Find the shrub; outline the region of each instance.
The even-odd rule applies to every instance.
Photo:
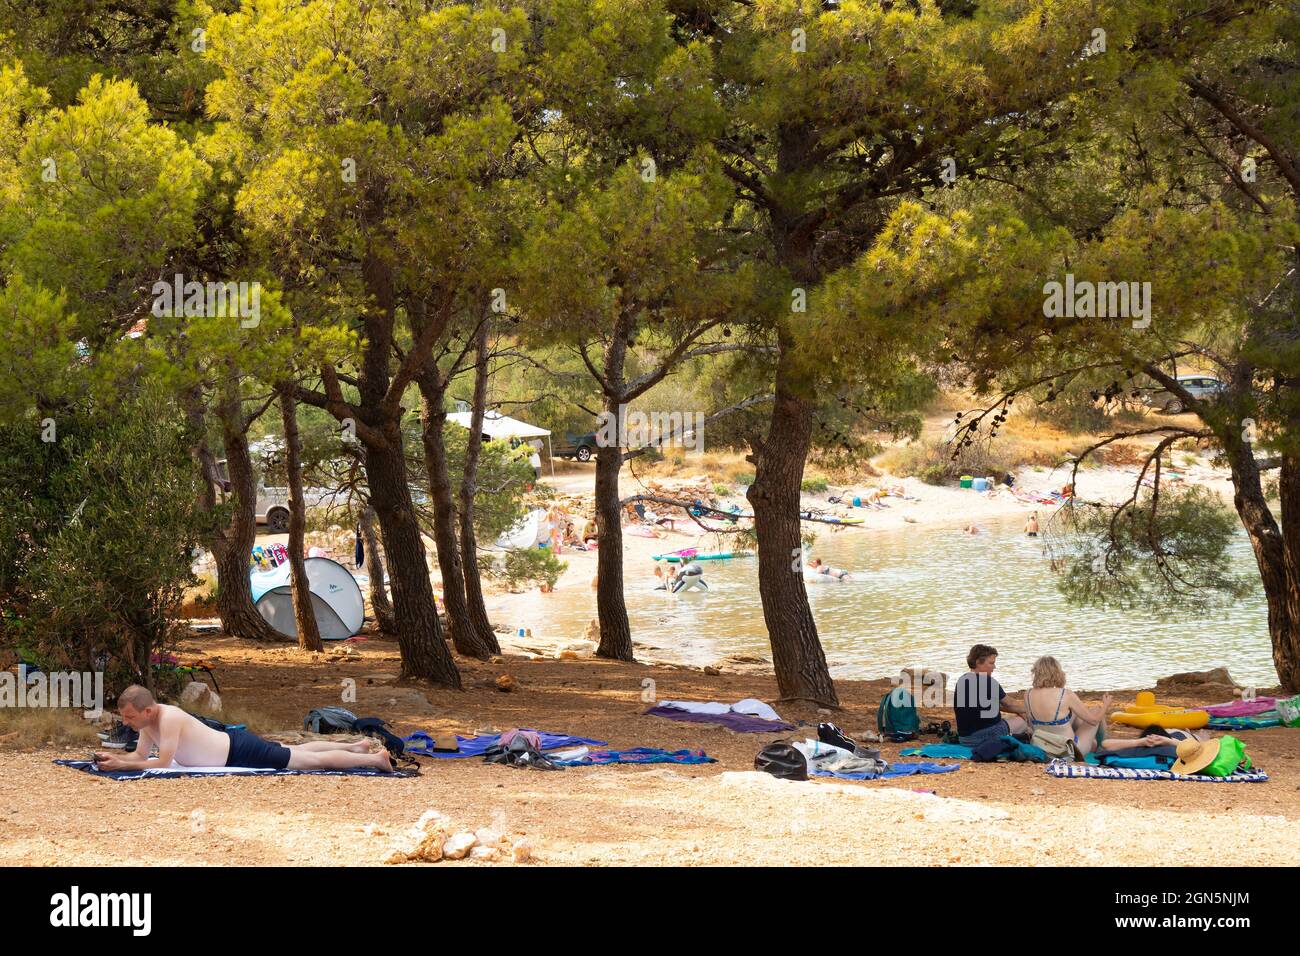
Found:
[[[199,508],[197,474],[190,455],[191,438],[173,403],[155,395],[108,410],[75,409],[56,413],[57,441],[41,443],[38,430],[25,422],[0,426],[0,577],[6,644],[24,643],[50,669],[105,670],[105,689],[111,694],[130,681],[152,684],[151,654],[172,642],[185,589],[196,582],[190,568],[196,543],[221,513],[207,515]]]
[[[828,487],[828,481],[824,478],[804,478],[801,483],[801,490],[805,493],[821,493],[827,491]]]
[[[730,496],[733,492],[732,486],[721,482],[716,482],[713,486],[714,494],[720,497]]]
[[[538,584],[552,589],[568,566],[567,562],[561,560],[548,548],[531,548],[507,551],[503,557],[495,560],[483,559],[480,564],[480,571],[490,578],[498,581],[512,592],[520,592]]]

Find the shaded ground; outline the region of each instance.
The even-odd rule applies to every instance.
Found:
[[[776,691],[771,676],[583,660],[459,661],[467,689],[458,693],[396,684],[397,645],[374,639],[361,644],[355,661],[328,661],[287,648],[260,648],[220,637],[183,648],[215,661],[228,715],[247,721],[254,730],[293,741],[307,710],[338,702],[344,678],[357,681],[354,713],[385,716],[401,732],[461,732],[522,726],[606,739],[615,747],[701,748],[720,762],[706,766],[593,767],[554,772],[514,770],[473,760],[423,761],[424,775],[411,779],[299,777],[118,782],[96,779],[49,763],[56,756],[83,756],[89,747],[0,750],[0,864],[378,864],[392,837],[432,807],[469,829],[491,824],[528,838],[537,864],[853,863],[960,864],[1024,862],[1197,865],[1213,845],[1217,864],[1292,864],[1300,852],[1300,729],[1272,729],[1241,734],[1256,762],[1273,777],[1267,785],[1055,780],[1038,766],[965,764],[956,773],[863,783],[777,781],[752,771],[753,754],[778,735],[738,735],[721,728],[641,716],[643,680],[651,678],[658,698],[733,700],[750,696],[772,701]],[[852,735],[874,726],[875,709],[888,682],[837,682],[844,710],[830,717]],[[818,720],[812,708],[777,706],[787,719]],[[493,681],[506,672],[518,680],[519,690],[502,694]],[[885,757],[896,758],[898,745],[884,744]],[[1213,702],[1169,697],[1177,704]]]

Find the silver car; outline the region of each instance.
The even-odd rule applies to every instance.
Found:
[[[1227,388],[1226,384],[1212,376],[1201,374],[1177,376],[1177,381],[1192,397],[1199,400],[1215,398]],[[1179,414],[1186,410],[1182,397],[1174,394],[1167,389],[1159,389],[1146,398],[1146,404],[1159,408],[1167,414]]]

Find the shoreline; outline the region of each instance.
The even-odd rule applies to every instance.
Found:
[[[859,493],[869,487],[902,485],[906,494],[918,500],[887,497],[887,508],[880,510],[828,504],[827,497],[840,493],[834,486],[823,493],[802,495],[802,507],[866,519],[862,525],[851,527],[817,526],[819,540],[830,534],[869,535],[878,531],[941,530],[988,521],[1004,522],[1036,512],[1044,529],[1059,505],[1031,504],[1018,499],[1004,489],[988,492],[927,484],[915,478],[895,478],[883,474],[857,487]],[[518,654],[588,656],[596,649],[589,624],[587,633],[517,636],[521,624],[535,618],[539,602],[551,597],[535,589],[512,593],[496,587],[485,588],[485,599],[503,648]],[[661,539],[623,533],[625,583],[639,581],[653,572],[653,556],[692,547],[708,551],[718,548],[717,538],[701,532],[687,520],[678,520],[677,532],[665,531]],[[1138,473],[1134,467],[1104,466],[1080,471],[1077,493],[1082,500],[1122,501],[1130,495]],[[594,619],[594,592],[590,585],[596,570],[596,553],[566,549],[558,556],[570,564],[557,583],[555,592],[592,594],[592,615]],[[1069,479],[1069,468],[1024,468],[1017,475],[1016,487],[1043,493],[1063,486]],[[1221,496],[1230,496],[1232,487],[1225,474],[1201,465],[1185,470],[1187,483],[1208,488]],[[705,662],[689,656],[675,655],[656,646],[645,661],[675,666],[724,668],[734,664],[728,656]],[[554,484],[559,499],[591,501],[591,490],[579,491],[591,483],[586,475],[565,475]],[[748,507],[745,498],[733,495],[719,500],[719,508]],[[699,478],[653,479],[664,487],[695,484]],[[624,496],[634,493],[625,474],[619,493]]]

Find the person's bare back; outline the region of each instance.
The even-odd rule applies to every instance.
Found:
[[[157,731],[161,741],[145,742],[153,731],[146,729],[141,731],[138,749],[146,755],[152,745],[169,738],[174,727],[176,735],[176,745],[173,760],[176,764],[187,767],[220,767],[226,764],[230,746],[230,737],[225,733],[208,726],[176,706],[164,704],[156,704],[160,711]]]

